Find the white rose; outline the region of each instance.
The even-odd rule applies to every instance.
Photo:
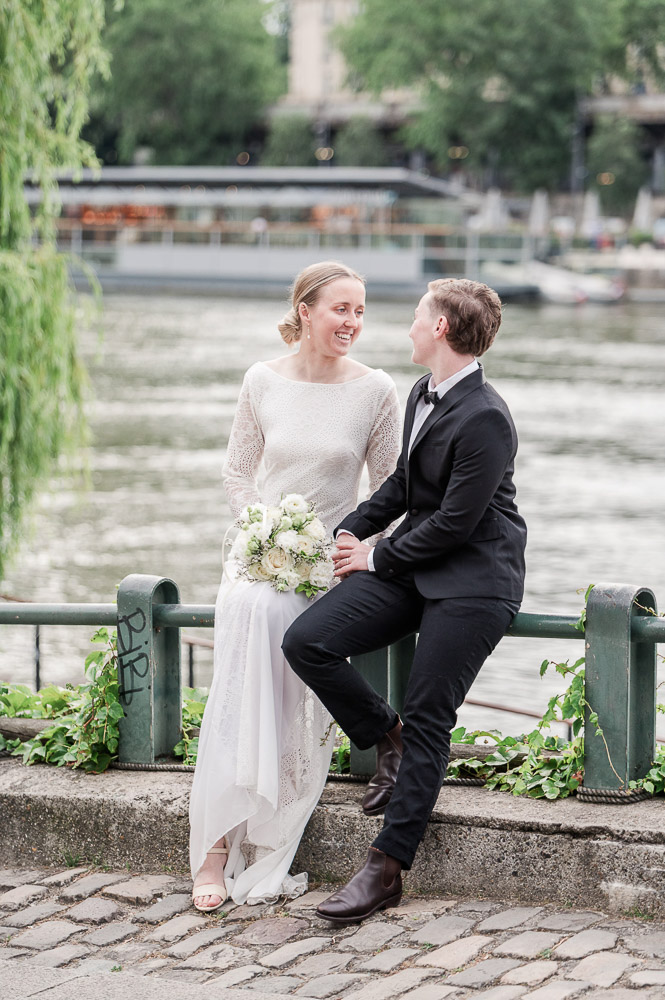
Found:
[[[333,574],[333,570],[332,563],[327,560],[318,562],[312,566],[309,577],[310,581],[312,585],[321,588],[328,588],[332,582]]]
[[[247,572],[250,577],[256,581],[267,582],[272,578],[271,574],[266,572],[261,562],[256,562],[247,567]]]
[[[291,552],[295,552],[299,551],[300,537],[296,531],[289,529],[290,530],[279,531],[275,537],[275,543],[287,551]]]
[[[310,571],[312,567],[312,563],[305,561],[299,561],[296,565],[296,571],[299,578],[299,582],[307,582],[309,579]]]
[[[300,494],[289,494],[281,500],[280,505],[281,510],[289,516],[300,515],[305,515],[309,510],[309,505]]]
[[[261,559],[261,565],[266,573],[272,576],[282,576],[286,572],[293,569],[293,560],[289,555],[279,548],[273,547],[268,550]]]
[[[298,542],[296,551],[307,556],[311,556],[315,553],[317,546],[313,538],[303,534],[298,536]]]
[[[315,517],[304,526],[303,533],[317,541],[323,541],[326,536],[326,530],[319,518]]]

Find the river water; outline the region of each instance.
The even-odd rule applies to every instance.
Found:
[[[113,602],[118,582],[129,573],[152,573],[176,580],[183,603],[213,604],[220,574],[220,545],[230,518],[219,473],[242,374],[253,361],[275,357],[284,350],[275,326],[287,307],[285,301],[253,298],[126,296],[107,296],[101,326],[84,334],[83,348],[91,373],[90,416],[94,435],[89,457],[90,487],[81,491],[66,477],[56,480],[39,505],[32,532],[1,589],[29,600],[56,602]],[[497,342],[484,360],[487,375],[512,409],[520,440],[516,474],[519,505],[529,527],[527,588],[522,610],[578,614],[587,584],[610,581],[651,587],[665,609],[665,530],[661,504],[665,495],[665,340],[661,306],[641,304],[571,307],[507,304]],[[561,682],[549,673],[541,681],[538,668],[543,659],[575,659],[584,652],[580,641],[505,639],[484,667],[470,698],[541,711]],[[410,365],[411,304],[371,301],[354,357],[393,375],[402,404],[421,370]],[[42,683],[80,681],[91,628],[42,628]],[[0,630],[0,678],[30,684],[33,677],[33,628],[4,625]],[[464,724],[518,732],[531,723],[524,719],[465,705],[459,716]],[[196,649],[196,682],[208,685],[212,667],[209,650]]]

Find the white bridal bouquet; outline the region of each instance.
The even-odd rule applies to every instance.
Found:
[[[240,576],[250,580],[270,582],[277,591],[294,590],[311,598],[317,593],[328,589],[333,581],[332,541],[326,534],[325,527],[310,504],[300,494],[287,494],[276,507],[258,503],[246,506],[236,523],[240,530],[231,547],[230,555]]]

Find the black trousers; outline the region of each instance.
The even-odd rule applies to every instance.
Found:
[[[371,747],[398,722],[398,715],[349,663],[346,657],[384,647],[413,632],[420,632],[408,683],[402,717],[404,753],[392,799],[386,809],[383,828],[373,846],[400,860],[405,868],[410,868],[438,795],[449,759],[450,735],[456,723],[457,712],[482,665],[505,632],[520,603],[493,598],[425,599],[418,591],[410,575],[387,581],[379,579],[374,573],[355,572],[306,610],[289,628],[283,642],[284,655],[298,676],[314,691],[344,731],[361,750]]]

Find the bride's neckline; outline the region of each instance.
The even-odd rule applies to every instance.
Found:
[[[357,383],[375,373],[378,369],[372,369],[357,378],[351,379],[341,382],[312,382],[290,378],[277,371],[264,361],[257,362],[282,380],[296,384],[306,385],[329,386],[342,386]]]

